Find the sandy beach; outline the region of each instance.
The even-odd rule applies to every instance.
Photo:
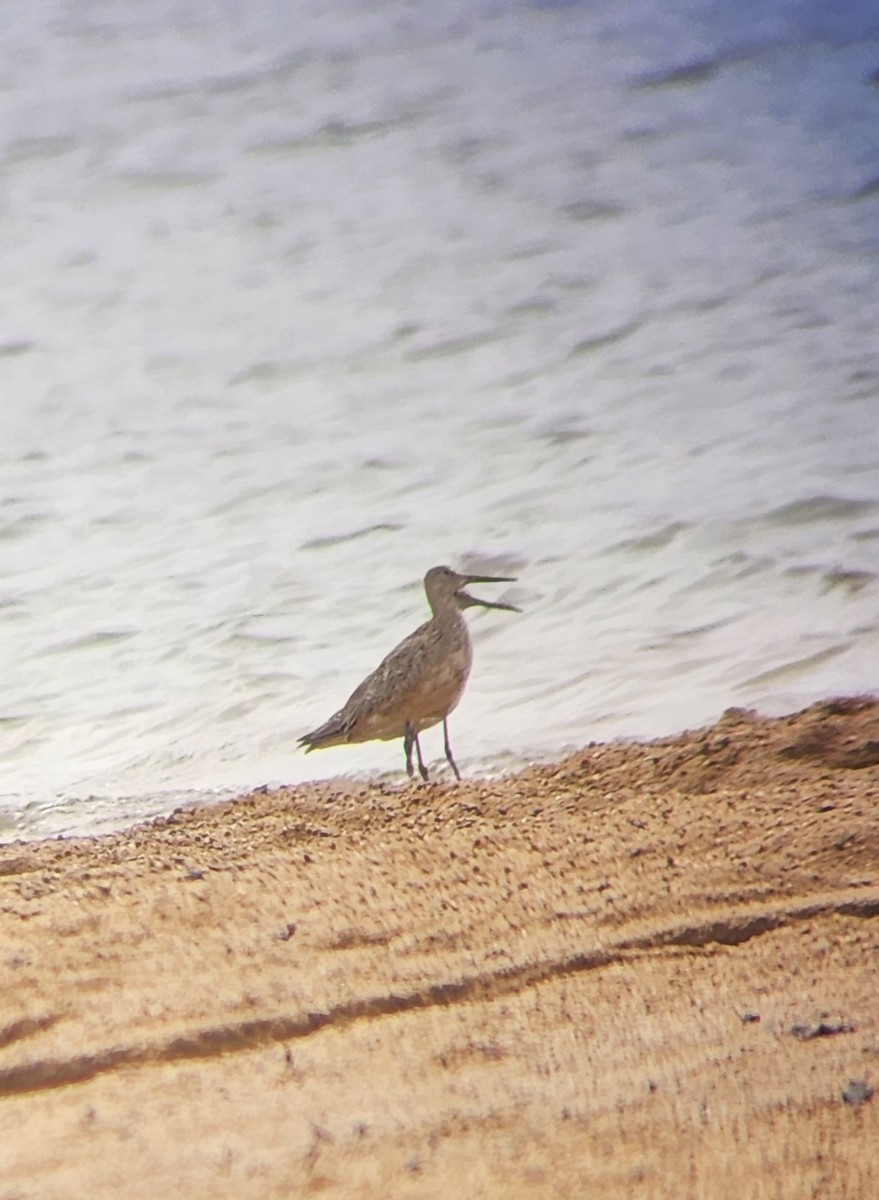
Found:
[[[731,709],[715,726],[650,743],[592,745],[556,764],[533,767],[502,780],[391,786],[334,782],[250,794],[223,805],[176,813],[117,835],[0,846],[0,1199],[330,1196],[362,1197],[777,1197],[875,1197],[879,1157],[879,988],[877,984],[879,893],[879,701],[832,700],[779,720]]]

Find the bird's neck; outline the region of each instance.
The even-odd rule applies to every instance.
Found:
[[[432,606],[433,618],[436,623],[446,626],[451,626],[466,625],[463,618],[461,611],[455,602],[451,601],[450,603],[442,603],[436,606]]]

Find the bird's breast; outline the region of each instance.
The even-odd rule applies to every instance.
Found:
[[[419,681],[417,688],[408,699],[409,719],[416,729],[428,728],[442,720],[456,707],[463,693],[470,672],[471,662],[469,640],[461,639],[453,648],[447,647],[445,653]]]
[[[424,655],[410,664],[410,670],[401,672],[384,698],[384,702],[365,711],[357,723],[356,740],[379,739],[385,740],[404,736],[407,724],[419,732],[436,724],[447,716],[459,702],[469,675],[471,664],[470,642],[465,629],[461,638],[456,630],[424,648]]]

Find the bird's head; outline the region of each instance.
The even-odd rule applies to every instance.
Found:
[[[463,609],[474,606],[518,612],[522,611],[511,604],[483,600],[474,596],[463,590],[468,584],[511,582],[515,582],[514,577],[501,577],[457,572],[446,566],[438,566],[429,570],[424,579],[424,587],[432,610],[436,613],[439,606],[452,598],[459,609]]]

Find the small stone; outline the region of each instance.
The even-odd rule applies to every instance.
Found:
[[[813,1025],[799,1024],[793,1025],[789,1031],[792,1036],[804,1041],[812,1040],[818,1038],[854,1032],[855,1026],[844,1021],[832,1022],[822,1020],[818,1023]]]
[[[851,1080],[841,1094],[844,1102],[854,1107],[858,1107],[872,1099],[875,1089],[863,1080]]]

